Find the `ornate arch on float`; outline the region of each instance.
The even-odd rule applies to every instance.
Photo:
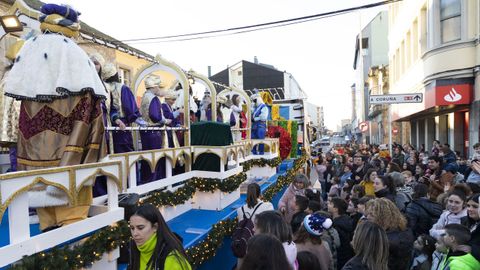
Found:
[[[217,104],[216,99],[217,95],[215,87],[212,83],[207,77],[203,75],[198,73],[191,69],[191,70],[188,71],[188,75],[192,77],[192,79],[196,82],[198,82],[205,86],[210,92],[210,94],[212,98],[212,105],[211,103],[212,109],[212,121],[216,122],[217,116]]]
[[[251,137],[251,116],[250,118],[251,112],[251,102],[250,98],[247,93],[243,90],[235,87],[228,86],[225,86],[224,85],[225,89],[219,92],[217,96],[221,96],[232,93],[235,93],[244,98],[246,104],[247,110],[246,114],[247,118],[247,137],[245,138],[250,139]]]
[[[183,106],[188,112],[189,104],[189,90],[190,84],[187,75],[178,65],[173,62],[167,61],[158,54],[155,58],[154,63],[148,64],[140,68],[133,78],[131,86],[135,93],[140,85],[147,75],[157,71],[163,71],[168,72],[174,75],[174,76],[182,86],[184,94]],[[185,146],[190,146],[190,122],[189,113],[185,112],[184,115],[184,127],[188,129],[184,133],[184,140]]]

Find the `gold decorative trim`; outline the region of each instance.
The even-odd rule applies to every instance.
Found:
[[[96,143],[92,143],[88,145],[87,148],[89,149],[93,149],[97,150],[100,149],[100,144]]]
[[[246,92],[242,89],[241,89],[234,87],[229,86],[217,94],[219,96],[224,94],[228,92],[234,92],[238,94],[244,98],[246,104],[247,110],[246,114],[247,118],[247,130],[246,138],[251,138],[251,119],[250,115],[251,115],[252,106],[250,98]]]
[[[187,159],[186,164],[188,160],[188,162],[191,162],[191,155],[186,152],[185,150],[181,150],[178,154],[175,152],[174,151],[173,162],[173,169],[176,165],[177,161],[180,156],[185,155],[186,158],[187,156]]]
[[[155,56],[155,63],[151,64],[147,64],[141,67],[133,77],[131,88],[136,96],[137,88],[143,79],[149,74],[156,71],[161,70],[165,70],[165,68],[170,72],[177,75],[176,77],[182,85],[184,93],[184,108],[189,108],[189,81],[187,75],[178,65],[173,62],[168,61],[159,55]],[[190,142],[190,130],[188,129],[184,132],[184,140],[186,145],[189,146]],[[190,119],[188,113],[184,113],[184,127],[190,128]]]
[[[198,73],[191,69],[188,73],[190,75],[195,79],[197,79],[203,81],[209,89],[212,99],[212,101],[216,101],[211,103],[212,109],[211,111],[212,115],[212,120],[216,122],[217,116],[217,111],[216,109],[217,105],[216,98],[217,96],[216,89],[212,82],[207,77],[203,75]]]
[[[201,155],[203,154],[210,153],[217,155],[220,159],[221,163],[223,163],[223,159],[222,156],[221,156],[217,153],[216,153],[209,149],[206,150],[206,151],[199,153],[195,155],[194,154],[194,158],[193,163],[195,163],[196,159]]]
[[[121,164],[121,161],[106,161],[108,162],[91,163],[75,165],[53,168],[41,169],[29,171],[24,171],[14,172],[6,174],[0,174],[0,180],[6,180],[21,177],[29,176],[42,175],[52,173],[57,173],[69,171],[69,170],[74,169],[74,170],[86,168],[92,168],[102,166],[117,165]]]
[[[72,203],[75,207],[77,204],[77,198],[75,190],[76,190],[76,176],[75,169],[70,169],[69,171],[68,169],[69,181],[69,187],[71,192],[75,194],[75,196],[73,196],[73,200]]]
[[[230,154],[233,154],[233,158],[236,160],[237,160],[238,154],[237,149],[233,150],[235,149],[230,149],[227,153],[227,159],[224,160],[228,160],[228,157],[230,157]]]
[[[59,166],[60,162],[60,159],[56,160],[48,161],[34,161],[21,158],[17,157],[17,162],[20,164],[29,166],[42,167],[48,167]]]
[[[31,183],[24,187],[23,187],[15,192],[9,197],[6,200],[4,204],[0,199],[0,221],[1,221],[4,213],[10,203],[20,194],[26,192],[39,183],[56,187],[64,191],[67,195],[71,204],[73,204],[75,199],[73,195],[67,188],[60,184],[53,182],[49,181],[42,177],[36,177]]]
[[[142,160],[146,161],[149,165],[151,169],[151,172],[154,172],[155,170],[155,166],[152,166],[155,164],[156,166],[156,163],[151,163],[153,162],[148,159],[146,159],[143,155],[139,155],[138,157],[129,164],[129,169],[130,167],[135,165],[137,161],[141,161]]]
[[[94,173],[88,176],[80,183],[78,187],[75,187],[75,193],[76,197],[77,197],[87,181],[93,180],[94,181],[98,174],[99,175],[103,175],[107,177],[111,177],[112,180],[116,183],[118,191],[121,192],[122,190],[122,185],[121,180],[114,175],[114,174],[107,172],[100,168],[98,168]],[[121,175],[121,171],[119,171],[120,177]],[[121,167],[117,169],[121,170]]]
[[[73,152],[82,153],[84,152],[84,148],[83,147],[71,146],[66,146],[64,150],[66,152]]]

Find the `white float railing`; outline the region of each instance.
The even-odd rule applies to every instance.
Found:
[[[59,245],[68,241],[95,231],[123,219],[123,208],[118,208],[118,194],[121,189],[122,169],[122,162],[114,161],[104,162],[37,170],[16,172],[0,175],[0,220],[8,207],[9,244],[0,248],[0,268],[19,260],[26,255],[31,255]],[[92,185],[96,177],[101,175],[107,176],[108,206],[98,206],[91,210],[97,214],[76,223],[63,226],[57,229],[31,237],[30,233],[29,210],[29,190],[40,185],[54,186],[67,194],[69,205],[76,205],[78,194],[83,187]]]

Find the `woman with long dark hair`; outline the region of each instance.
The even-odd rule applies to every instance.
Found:
[[[262,270],[266,269],[285,270],[291,270],[284,250],[282,244],[275,236],[267,234],[259,234],[261,235],[256,235],[249,239],[248,244],[247,252],[240,270]]]
[[[187,256],[181,243],[168,227],[163,217],[157,208],[150,204],[146,204],[139,207],[136,211],[130,218],[130,228],[133,239],[130,244],[130,262],[127,270],[191,270],[191,266],[187,260]]]
[[[238,221],[242,221],[245,217],[250,218],[255,222],[255,216],[260,213],[266,211],[270,210],[274,210],[273,205],[269,202],[265,202],[261,200],[261,193],[260,186],[256,183],[252,183],[247,186],[247,193],[246,204],[241,207],[237,209],[237,215]]]
[[[258,214],[254,223],[255,227],[255,234],[268,234],[273,236],[280,240],[283,246],[287,259],[289,265],[291,269],[297,269],[296,260],[297,248],[293,240],[291,229],[289,225],[285,221],[281,213],[274,211],[265,211],[265,212]],[[267,269],[277,269],[275,268],[264,268]],[[241,269],[247,269],[246,267]],[[249,252],[247,249],[247,253]]]

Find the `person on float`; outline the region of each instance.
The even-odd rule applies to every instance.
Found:
[[[107,91],[111,97],[111,106],[116,109],[115,113],[110,112],[111,121],[114,126],[118,126],[122,130],[123,130],[127,127],[130,127],[133,122],[144,128],[148,124],[142,118],[134,96],[129,87],[121,83],[116,66],[112,63],[107,63],[102,70],[102,79],[104,80]],[[122,153],[135,151],[133,144],[133,139],[132,134],[130,131],[116,131],[112,133],[113,141],[114,153]]]
[[[170,124],[167,125],[170,127],[181,127],[181,120],[182,122],[181,116],[185,111],[182,109],[174,110],[173,107],[177,99],[178,93],[171,88],[165,95],[165,103],[162,104],[162,108],[163,116],[167,119],[171,120]],[[168,143],[168,148],[173,148],[180,147],[178,137],[178,133],[175,131],[167,131]],[[176,165],[173,169],[173,175],[176,175],[185,172],[184,161],[183,159],[178,159]],[[175,83],[174,87],[177,85]]]
[[[257,89],[254,89],[254,94],[250,97],[254,105],[254,109],[252,113],[252,117],[253,123],[252,121],[251,135],[252,139],[264,139],[266,132],[266,122],[268,118],[269,113],[268,108],[263,101]],[[256,146],[252,149],[253,155],[258,155],[256,154],[263,155],[264,153],[264,144],[259,144],[261,145]],[[258,147],[258,152],[257,150]]]
[[[14,61],[19,50],[20,50],[24,43],[24,39],[20,39],[6,48],[4,63],[5,68],[2,79],[0,83],[0,104],[1,108],[0,121],[0,146],[9,148],[9,152],[10,168],[6,171],[13,172],[17,170],[17,153],[18,127],[18,123],[20,108],[20,101],[14,99],[14,98],[4,95],[4,84],[10,70],[11,70]]]
[[[222,109],[223,107],[227,107],[228,102],[228,98],[227,98],[224,96],[218,96],[216,97],[217,101],[216,111],[217,111],[216,121],[220,123],[224,123],[224,119]]]
[[[212,102],[210,93],[209,91],[205,91],[204,96],[201,102],[200,107],[200,113],[199,117],[200,121],[211,121],[212,117],[211,108],[211,102]]]
[[[149,127],[161,127],[165,125],[168,125],[173,121],[165,118],[162,111],[162,104],[159,98],[164,96],[166,92],[162,85],[162,82],[160,77],[156,75],[150,75],[145,80],[145,84],[146,90],[142,98],[140,110],[141,114]],[[157,168],[149,168],[149,165],[144,161],[141,162],[141,177],[138,182],[138,184],[142,184],[166,177],[165,168],[165,162],[158,162]],[[142,150],[148,150],[161,149],[163,140],[162,131],[142,131],[140,134],[142,146]]]
[[[104,136],[104,128],[100,103],[107,95],[93,63],[85,52],[71,39],[79,36],[78,12],[69,7],[52,4],[46,4],[41,7],[40,30],[44,33],[27,40],[15,59],[14,65],[5,82],[5,95],[21,100],[19,120],[19,130],[17,156],[18,170],[30,170],[97,162],[106,155]],[[37,207],[41,231],[72,223],[86,218],[92,199],[92,186],[84,186],[78,194],[76,206],[68,206],[68,195],[54,186],[46,186],[44,190],[38,190],[29,193],[31,206]]]
[[[117,109],[112,106],[111,101],[111,93],[107,92],[107,90],[105,87],[106,93],[106,99],[101,101],[102,116],[103,122],[105,127],[112,127],[111,121],[109,115],[116,114]],[[101,196],[107,194],[107,178],[102,175],[96,177],[95,182],[93,186],[93,197]],[[96,52],[89,55],[90,59],[93,63],[100,79],[101,79],[102,75],[102,69],[105,65],[105,60],[103,56]],[[105,132],[105,142],[107,149],[107,153],[112,153],[113,147],[113,141],[112,136],[110,132]]]
[[[245,127],[242,124],[242,104],[240,96],[238,94],[234,94],[231,99],[231,103],[232,105],[230,107],[231,111],[230,118],[230,126],[236,129]],[[234,141],[240,141],[242,138],[242,131],[233,131],[233,137]]]
[[[135,213],[130,218],[129,223],[132,239],[130,242],[130,260],[127,270],[191,270],[192,268],[187,259],[187,255],[183,247],[181,242],[173,232],[169,228],[158,208],[150,204],[144,204],[136,209]]]

